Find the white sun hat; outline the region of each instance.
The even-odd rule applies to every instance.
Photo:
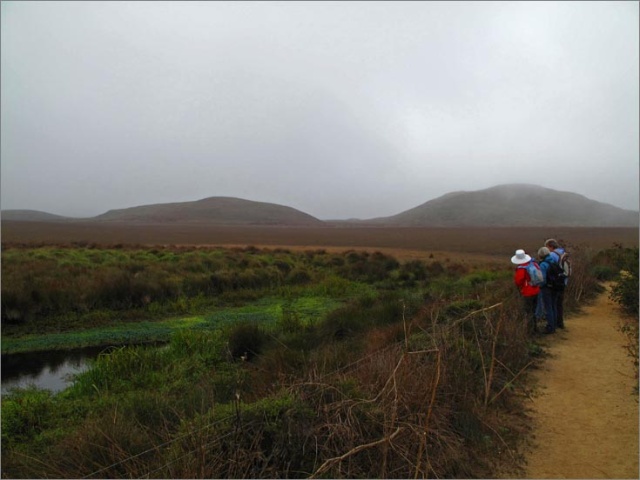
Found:
[[[531,261],[531,257],[527,254],[526,254],[524,250],[520,249],[516,250],[515,255],[511,258],[511,262],[514,264],[518,265],[522,264],[527,263]]]

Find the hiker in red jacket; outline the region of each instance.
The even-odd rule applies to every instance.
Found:
[[[523,249],[517,249],[515,255],[511,258],[511,262],[517,266],[514,276],[514,281],[519,290],[524,302],[524,306],[525,314],[530,318],[530,328],[532,332],[537,332],[536,320],[536,310],[538,299],[538,295],[540,291],[540,287],[533,284],[529,274],[527,268],[533,260]]]

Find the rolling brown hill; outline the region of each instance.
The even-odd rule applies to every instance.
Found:
[[[108,211],[104,214],[94,217],[91,221],[112,222],[177,224],[192,223],[204,223],[222,225],[269,225],[306,226],[321,225],[322,221],[310,215],[290,207],[270,203],[258,202],[229,197],[210,197],[198,201],[148,205]]]
[[[527,184],[511,184],[498,186],[479,191],[450,193],[393,216],[373,219],[366,222],[372,224],[390,226],[458,227],[493,226],[497,227],[518,226],[527,226],[606,227],[639,227],[639,213],[592,200],[580,195]]]
[[[72,220],[71,218],[35,210],[2,210],[1,215],[1,220],[14,221],[45,222],[62,222]]]

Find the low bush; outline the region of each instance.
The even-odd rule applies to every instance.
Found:
[[[400,295],[396,293],[388,293],[374,300],[368,295],[355,300],[344,306],[327,314],[318,326],[320,335],[328,339],[342,339],[351,337],[367,329],[378,326],[382,326],[401,321],[407,303],[415,309],[415,305],[410,300],[406,300]]]
[[[625,313],[632,316],[637,317],[639,305],[638,299],[639,291],[639,261],[638,248],[633,249],[622,249],[616,252],[617,256],[617,266],[620,268],[617,280],[613,286],[611,292],[611,298],[618,303]]]
[[[229,350],[233,358],[249,360],[262,353],[263,349],[268,342],[269,338],[264,330],[258,324],[251,322],[242,322],[234,325],[229,329],[228,336],[228,340]]]
[[[51,392],[47,390],[41,390],[33,388],[28,388],[15,391],[8,399],[3,394],[2,402],[1,431],[3,449],[18,446],[22,443],[28,442],[51,426],[51,418],[55,411],[55,408]]]
[[[619,246],[608,252],[619,271],[617,278],[610,291],[610,298],[619,305],[624,315],[620,329],[627,337],[626,349],[634,364],[636,383],[636,395],[638,391],[639,363],[639,335],[640,331],[638,314],[639,310],[639,252],[638,248],[625,248]]]

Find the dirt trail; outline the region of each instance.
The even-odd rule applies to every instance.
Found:
[[[526,478],[639,478],[638,461],[639,450],[638,437],[638,397],[632,394],[635,383],[632,361],[624,348],[625,338],[617,329],[619,319],[615,306],[608,298],[608,293],[603,293],[594,304],[586,308],[582,314],[565,319],[567,329],[545,339],[550,355],[536,375],[539,389],[533,400],[534,437],[532,449],[527,455]]]

